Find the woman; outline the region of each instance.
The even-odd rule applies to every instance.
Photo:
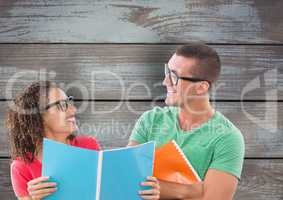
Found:
[[[83,136],[77,136],[72,133],[77,130],[75,115],[77,111],[73,103],[72,97],[67,97],[65,93],[53,83],[47,81],[45,82],[37,82],[32,84],[23,91],[14,101],[14,106],[9,109],[7,116],[7,120],[6,124],[9,132],[11,151],[13,161],[11,165],[11,176],[13,188],[16,195],[20,200],[27,200],[34,199],[39,200],[54,193],[57,190],[55,182],[48,182],[48,177],[41,176],[42,144],[44,137],[66,144],[83,148],[95,150],[99,150],[99,145],[93,137]],[[146,190],[140,192],[142,198],[147,199],[159,199],[159,185],[157,179],[153,177],[148,177],[147,181],[141,184],[145,186],[151,186],[152,190]]]

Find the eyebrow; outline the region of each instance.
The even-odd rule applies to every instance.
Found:
[[[63,101],[68,99],[68,97],[67,97],[63,99],[59,99],[52,102],[47,102],[50,104],[60,101]]]
[[[169,70],[173,72],[178,76],[179,76],[177,71],[170,68],[169,64],[167,64]]]
[[[177,71],[173,70],[172,70],[169,68],[171,71],[178,75]]]

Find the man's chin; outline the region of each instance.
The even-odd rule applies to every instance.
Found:
[[[177,106],[177,104],[172,98],[168,97],[165,99],[165,104],[168,106]]]

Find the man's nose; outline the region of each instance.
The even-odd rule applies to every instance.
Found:
[[[171,86],[172,85],[170,80],[169,75],[165,75],[165,76],[162,83],[163,86],[169,86],[167,85]]]

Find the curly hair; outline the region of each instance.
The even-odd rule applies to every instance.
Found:
[[[22,158],[26,162],[30,163],[34,160],[35,156],[38,152],[43,140],[44,128],[41,110],[47,105],[48,101],[48,97],[49,91],[52,87],[56,87],[54,83],[47,81],[42,82],[36,82],[25,88],[23,92],[16,96],[13,102],[9,107],[7,112],[6,121],[6,125],[8,132],[10,143],[10,150],[12,159],[16,159],[18,157]]]

